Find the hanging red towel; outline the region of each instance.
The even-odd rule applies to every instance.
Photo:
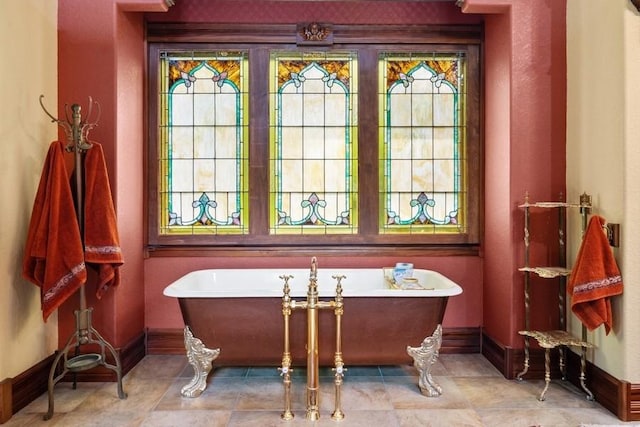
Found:
[[[87,275],[78,223],[64,158],[64,143],[56,141],[51,144],[46,158],[35,199],[28,231],[22,269],[23,277],[41,288],[41,304],[44,321],[53,312],[86,281]]]
[[[593,330],[604,323],[607,336],[612,328],[612,317],[610,297],[621,294],[623,290],[623,281],[608,240],[603,230],[605,219],[599,216],[594,215],[590,220],[568,283],[568,292],[571,298],[571,307],[573,312],[589,330]]]
[[[95,268],[98,273],[98,281],[96,285],[96,295],[100,299],[109,288],[117,286],[120,281],[119,268],[123,263],[123,257],[119,241],[116,218],[104,155],[101,144],[93,142],[92,148],[88,150],[85,159],[85,209],[84,228],[85,260],[88,266]]]

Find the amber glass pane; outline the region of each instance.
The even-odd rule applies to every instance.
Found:
[[[164,52],[160,60],[160,109],[159,113],[160,175],[160,234],[197,234],[202,233],[227,234],[248,233],[248,213],[247,208],[248,192],[248,159],[247,74],[248,60],[243,52]]]
[[[465,216],[466,191],[464,185],[466,170],[464,113],[465,105],[465,56],[458,53],[399,54],[385,53],[379,59],[380,146],[380,233],[462,233],[466,231]]]
[[[271,56],[270,67],[270,88],[271,98],[270,112],[270,234],[340,234],[357,232],[357,112],[356,108],[357,96],[357,62],[354,54],[337,52],[329,53],[274,52]]]

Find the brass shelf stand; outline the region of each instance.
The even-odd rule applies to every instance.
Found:
[[[580,196],[580,204],[574,204],[559,202],[546,202],[530,203],[528,194],[525,195],[525,203],[519,206],[524,210],[524,223],[525,266],[519,269],[524,275],[525,330],[520,330],[519,334],[524,336],[524,366],[522,371],[517,374],[516,379],[521,381],[528,371],[530,364],[530,344],[529,339],[533,338],[545,351],[545,385],[537,400],[543,401],[551,381],[550,364],[550,351],[555,348],[559,348],[559,366],[563,380],[566,380],[566,347],[579,347],[581,351],[580,384],[586,395],[587,400],[595,400],[593,395],[586,385],[586,350],[595,346],[587,341],[587,335],[586,326],[582,326],[582,339],[576,338],[566,331],[565,297],[566,293],[566,278],[571,274],[571,270],[566,268],[565,217],[567,208],[579,208],[582,222],[581,227],[582,233],[586,231],[587,219],[591,209],[591,197],[585,193]],[[558,236],[559,254],[559,267],[533,267],[529,265],[530,245],[530,212],[531,208],[552,209],[557,209],[559,215]],[[559,326],[558,330],[543,331],[531,330],[530,319],[530,291],[532,274],[547,279],[559,279],[560,283],[558,294]]]

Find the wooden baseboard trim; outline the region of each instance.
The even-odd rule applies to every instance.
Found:
[[[0,424],[7,422],[11,417],[13,412],[12,409],[12,393],[11,380],[7,378],[0,382]]]
[[[56,355],[51,355],[45,359],[30,368],[26,371],[13,378],[8,379],[11,389],[11,410],[9,418],[14,414],[26,406],[38,397],[47,391],[48,387],[48,379],[50,368]]]
[[[636,384],[626,383],[626,388],[625,392],[626,397],[625,402],[629,403],[625,405],[622,405],[627,417],[623,420],[628,421],[640,421],[640,384]]]
[[[147,339],[146,343],[147,349],[147,354],[152,355],[185,355],[186,353],[184,341],[184,333],[182,329],[147,329]]]
[[[594,395],[596,401],[616,416],[622,421],[640,421],[640,384],[633,384],[617,379],[591,363],[587,360],[586,372],[586,386]],[[524,360],[524,350],[505,347],[483,333],[482,338],[482,353],[507,379],[515,379],[518,372],[522,371]],[[539,348],[531,348],[530,353],[530,367],[524,379],[544,379],[544,351]],[[571,351],[567,351],[567,380],[580,389],[580,355]],[[553,368],[551,374],[554,379],[560,378],[557,351],[553,351],[551,361]]]
[[[508,379],[513,379],[513,374],[509,368],[511,362],[509,359],[510,353],[504,347],[494,340],[489,337],[483,332],[481,339],[481,354]]]
[[[0,382],[0,424],[9,420],[12,416],[48,390],[48,380],[51,368],[57,353],[54,353],[48,357],[14,378],[8,378]],[[145,334],[142,333],[120,349],[116,349],[120,359],[123,376],[133,368],[145,355]],[[61,381],[71,381],[75,380],[79,382],[93,381],[102,382],[117,382],[117,374],[111,370],[100,366],[91,370],[77,373],[75,378],[71,375],[66,376]],[[114,363],[107,357],[109,363]]]
[[[468,328],[449,328],[443,329],[443,338],[440,353],[449,353],[453,354],[468,353],[479,353],[481,348],[481,330],[477,327],[472,327]]]

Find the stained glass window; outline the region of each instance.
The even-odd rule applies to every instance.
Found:
[[[460,233],[466,231],[465,205],[467,198],[465,183],[466,176],[465,141],[465,85],[463,76],[465,72],[465,55],[461,53],[398,54],[386,53],[379,56],[379,144],[380,233]]]
[[[324,40],[304,40],[303,33],[292,34],[290,25],[269,25],[269,32],[258,26],[211,25],[171,29],[164,22],[149,33],[149,69],[148,236],[149,252],[190,251],[227,256],[271,252],[298,254],[302,251],[394,255],[422,250],[474,252],[480,240],[482,166],[480,68],[481,27],[438,29],[377,26],[326,26],[332,37]]]
[[[357,63],[355,54],[336,52],[329,53],[273,52],[270,61],[270,92],[271,96],[270,119],[270,234],[351,234],[357,232],[358,219],[357,188]]]
[[[163,52],[160,59],[159,148],[159,218],[160,234],[248,234],[248,114],[248,61],[246,53],[231,51],[218,52]]]

